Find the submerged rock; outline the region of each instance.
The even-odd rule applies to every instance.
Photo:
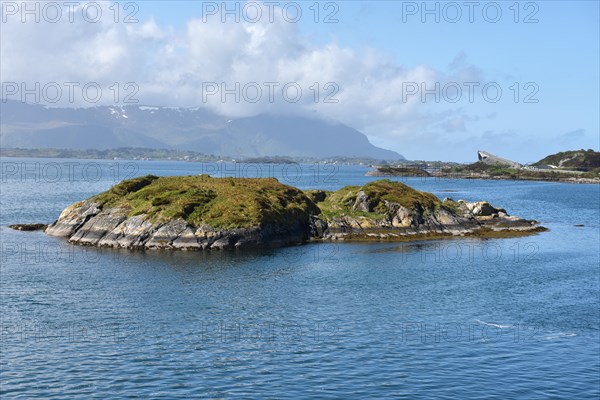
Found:
[[[46,229],[48,235],[66,237],[72,243],[87,245],[129,248],[197,250],[289,245],[314,240],[405,240],[457,235],[487,236],[495,232],[503,232],[506,236],[542,230],[535,222],[508,215],[504,209],[494,207],[487,202],[441,201],[432,194],[415,190],[401,183],[388,180],[375,181],[361,187],[347,186],[335,192],[313,191],[306,192],[280,183],[274,179],[213,178],[203,175],[183,177],[163,177],[147,176],[122,182],[105,192],[66,208],[55,222]]]
[[[25,231],[33,231],[44,230],[46,229],[48,225],[46,224],[11,224],[13,225],[9,225],[9,228],[16,230]]]

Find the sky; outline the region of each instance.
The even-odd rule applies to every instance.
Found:
[[[60,2],[29,4],[26,11],[22,2],[2,1],[2,23],[0,33],[0,77],[3,97],[60,106],[78,107],[132,103],[178,107],[206,107],[233,119],[265,112],[304,115],[342,122],[365,133],[373,144],[397,151],[410,159],[473,162],[479,149],[524,163],[538,160],[549,154],[570,149],[599,149],[600,43],[599,1],[414,2],[410,1],[204,2],[189,1],[83,2],[69,7]],[[100,88],[99,98],[83,91]]]

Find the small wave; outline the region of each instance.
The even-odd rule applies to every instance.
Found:
[[[476,322],[480,323],[484,325],[495,327],[500,329],[504,329],[513,328],[513,325],[501,325],[497,324],[489,323],[476,319]]]
[[[555,335],[549,335],[544,337],[544,339],[548,340],[561,339],[559,338],[573,337],[578,335],[575,333],[559,333]]]

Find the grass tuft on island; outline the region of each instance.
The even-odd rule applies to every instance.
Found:
[[[44,231],[49,235],[65,237],[76,244],[132,248],[200,250],[298,244],[314,240],[355,240],[386,241],[425,240],[454,236],[509,237],[525,235],[541,231],[536,222],[508,215],[503,208],[496,208],[486,202],[468,202],[449,199],[441,201],[433,194],[416,190],[402,183],[386,179],[371,182],[361,186],[347,186],[335,191],[303,190],[282,184],[273,178],[213,178],[207,175],[162,177],[147,175],[121,182],[104,192],[66,208],[55,222]]]
[[[424,209],[439,208],[444,205],[436,196],[430,193],[418,191],[402,183],[386,179],[371,182],[363,186],[346,186],[334,192],[308,191],[310,197],[314,199],[324,218],[335,218],[344,216],[351,217],[366,217],[375,220],[380,220],[388,217],[388,209],[385,202],[396,203],[408,209],[412,209],[418,205]],[[358,210],[354,207],[357,197],[361,191],[366,195],[368,211]],[[319,192],[324,194],[319,197],[314,195]]]
[[[160,177],[149,175],[124,181],[116,185],[109,190],[91,198],[103,208],[116,207],[128,209],[128,217],[145,214],[150,222],[164,222],[179,218],[183,219],[193,226],[207,225],[219,229],[243,228],[273,223],[283,224],[302,215],[318,214],[319,210],[309,198],[299,189],[282,184],[273,178],[214,178],[204,174],[197,176],[182,176]]]

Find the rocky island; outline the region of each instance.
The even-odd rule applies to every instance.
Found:
[[[428,172],[420,168],[412,167],[402,167],[382,166],[378,166],[373,170],[369,171],[364,175],[369,176],[389,176],[412,177],[427,177],[431,176]]]
[[[279,183],[275,178],[213,178],[207,175],[167,177],[149,175],[121,182],[105,192],[67,207],[45,231],[49,235],[64,237],[74,244],[127,248],[199,250],[291,245],[318,240],[384,240],[397,241],[460,236],[516,236],[546,230],[533,221],[508,215],[504,209],[496,208],[485,202],[472,203],[447,199],[442,201],[432,194],[415,190],[399,182],[380,180],[361,186],[348,186],[334,192],[315,190],[305,191]]]

